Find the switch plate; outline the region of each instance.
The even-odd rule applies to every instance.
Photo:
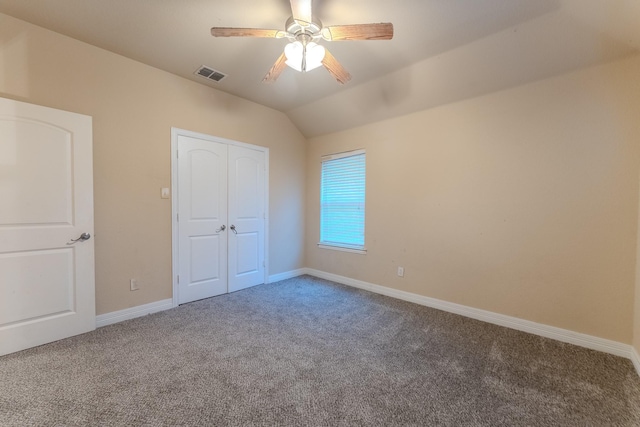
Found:
[[[162,188],[161,191],[161,198],[164,199],[168,199],[170,196],[170,192],[169,188]]]
[[[398,267],[397,271],[397,275],[400,277],[404,277],[404,268],[402,267]]]
[[[139,288],[138,283],[136,279],[130,279],[130,290],[133,291],[138,290]]]

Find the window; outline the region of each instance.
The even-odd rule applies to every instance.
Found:
[[[326,156],[322,157],[320,203],[320,238],[319,247],[365,253],[364,240],[365,214],[365,150],[354,151]]]

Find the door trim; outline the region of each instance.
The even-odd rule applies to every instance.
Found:
[[[178,294],[179,290],[178,280],[179,262],[178,254],[179,241],[177,216],[178,210],[178,160],[177,156],[178,150],[178,137],[183,136],[195,138],[213,142],[242,147],[263,152],[265,156],[265,196],[264,204],[265,208],[264,229],[264,261],[265,265],[264,272],[264,283],[268,283],[269,271],[269,158],[269,148],[209,135],[173,127],[171,129],[171,192],[172,214],[171,225],[172,223],[172,306],[176,308],[179,304]]]

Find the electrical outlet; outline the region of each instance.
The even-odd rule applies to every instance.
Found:
[[[138,290],[139,288],[138,283],[136,279],[130,279],[130,290],[133,291]]]
[[[400,277],[404,277],[404,267],[398,267],[397,271],[397,275]]]

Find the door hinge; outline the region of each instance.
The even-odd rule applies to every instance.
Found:
[[[176,217],[176,221],[179,222],[179,213],[177,213]]]
[[[177,150],[176,153],[176,158],[179,158],[179,150]]]
[[[180,277],[181,276],[177,275],[177,284],[181,283],[180,282]]]

